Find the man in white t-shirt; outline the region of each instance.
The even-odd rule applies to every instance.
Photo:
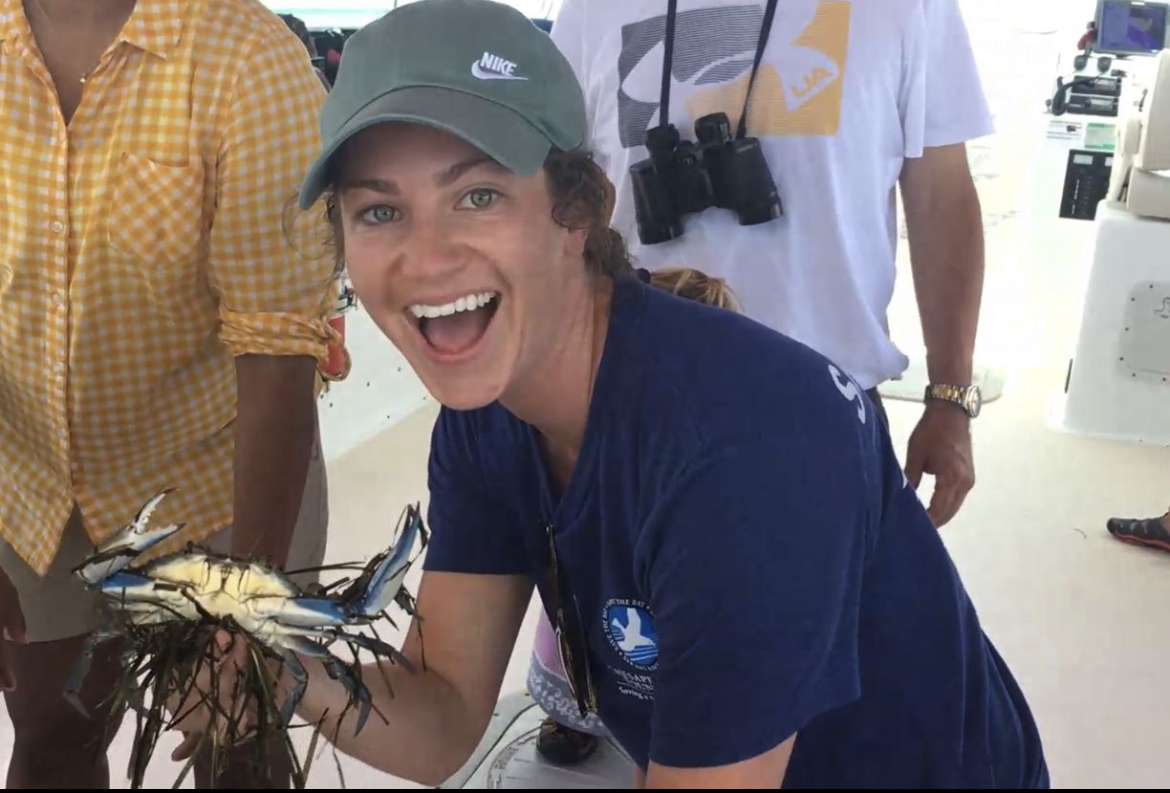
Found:
[[[753,68],[767,0],[679,0],[674,18],[668,117],[684,140],[695,140],[695,120],[712,113],[726,112],[734,135],[752,82],[745,134],[758,138],[782,207],[781,217],[756,225],[741,225],[732,210],[714,208],[684,217],[681,237],[653,244],[641,244],[631,167],[649,156],[644,144],[648,128],[660,125],[668,0],[564,0],[550,33],[575,69],[585,91],[593,148],[617,189],[614,227],[624,233],[640,266],[651,269],[686,263],[728,280],[748,315],[826,354],[868,391],[880,409],[876,386],[903,373],[909,361],[888,336],[887,309],[894,289],[897,240],[896,194],[901,186],[930,381],[924,414],[910,440],[906,458],[907,477],[917,487],[924,472],[936,478],[929,512],[940,527],[954,516],[974,482],[969,421],[978,414],[979,394],[973,383],[973,354],[983,283],[983,233],[979,201],[968,164],[965,142],[992,133],[992,123],[957,0],[779,0],[754,80]],[[567,763],[588,756],[596,741],[548,723],[541,744],[547,756]],[[548,686],[547,670],[534,663],[529,686],[542,704],[559,698]]]

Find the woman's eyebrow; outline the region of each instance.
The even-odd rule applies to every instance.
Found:
[[[455,164],[439,172],[433,177],[437,186],[444,187],[449,186],[470,171],[478,167],[487,166],[503,169],[495,160],[485,155],[478,155]],[[401,192],[396,180],[374,177],[346,179],[340,184],[340,193],[355,189],[365,189],[389,195],[397,195]]]
[[[344,192],[356,189],[364,189],[389,195],[397,195],[400,191],[398,185],[394,180],[390,180],[379,178],[358,178],[345,180],[341,183],[340,192]]]
[[[498,168],[502,168],[490,157],[480,154],[455,164],[435,176],[436,185],[442,187],[450,186],[461,177],[475,168],[487,165]]]

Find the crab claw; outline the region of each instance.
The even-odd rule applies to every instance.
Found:
[[[393,547],[374,558],[356,583],[365,587],[353,608],[361,616],[372,619],[387,609],[395,600],[402,587],[411,564],[410,555],[423,528],[421,514],[417,507],[412,506],[407,509],[405,526],[399,540]]]
[[[412,511],[402,536],[395,546],[372,559],[360,576],[353,582],[339,598],[306,596],[295,597],[270,603],[277,611],[268,611],[269,604],[258,597],[254,608],[258,616],[275,619],[274,625],[282,624],[298,629],[320,627],[333,627],[375,619],[396,600],[410,566],[410,555],[422,524],[417,512]]]
[[[78,575],[90,586],[95,586],[105,579],[119,572],[129,564],[132,559],[173,535],[186,526],[185,522],[153,529],[148,526],[150,518],[164,497],[177,488],[165,488],[152,497],[138,512],[133,522],[110,537],[97,547],[95,554],[74,568],[72,572]]]

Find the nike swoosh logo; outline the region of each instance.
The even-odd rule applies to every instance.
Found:
[[[489,71],[483,69],[477,60],[471,67],[471,74],[479,79],[486,80],[514,80],[525,81],[529,78],[520,76],[506,75]]]

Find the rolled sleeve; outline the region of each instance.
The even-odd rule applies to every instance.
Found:
[[[220,339],[233,355],[312,356],[321,366],[328,358],[329,346],[338,343],[341,337],[328,323],[338,295],[333,256],[327,245],[328,227],[318,207],[301,215],[293,204],[305,171],[319,151],[318,113],[327,92],[316,76],[302,44],[282,26],[258,35],[242,61],[227,117],[218,159],[216,212],[210,248],[210,283],[220,298]]]
[[[221,310],[221,322],[220,339],[234,355],[310,356],[322,364],[328,359],[328,346],[340,343],[340,335],[322,318],[292,313],[240,313]]]

